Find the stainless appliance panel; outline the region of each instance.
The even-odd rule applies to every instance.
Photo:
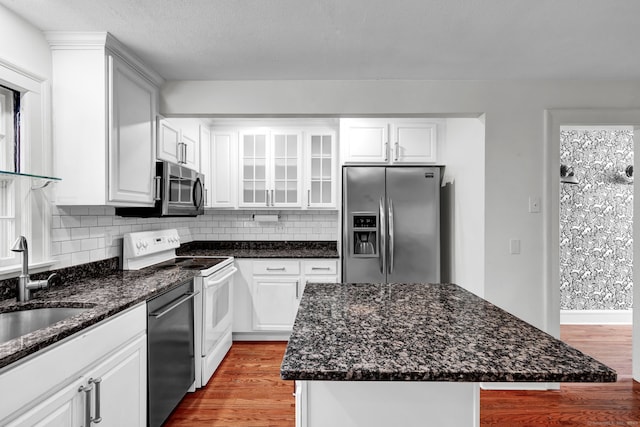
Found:
[[[185,395],[195,380],[193,280],[189,280],[181,285],[166,292],[147,302],[148,320],[148,425],[152,427],[161,425]]]
[[[153,207],[118,207],[115,211],[116,215],[127,217],[160,217],[183,216],[195,216],[204,214],[204,175],[191,169],[164,161],[157,161],[156,166],[156,180],[158,184],[155,203]]]
[[[385,213],[384,203],[385,199],[385,168],[359,167],[348,167],[343,169],[343,181],[344,185],[343,196],[343,229],[344,233],[343,240],[343,280],[347,282],[361,282],[384,283],[386,279],[384,266],[386,245],[384,229],[385,223],[384,217]],[[376,246],[376,255],[368,253],[364,256],[353,255],[359,246],[354,237],[354,215],[359,215],[377,218],[375,242],[370,242],[360,247],[367,247]],[[371,248],[365,251],[370,252]]]
[[[386,186],[388,229],[389,239],[387,278],[388,283],[428,282],[438,283],[440,279],[440,217],[439,213],[440,169],[436,167],[387,167],[386,172]]]

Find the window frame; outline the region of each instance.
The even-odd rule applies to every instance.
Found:
[[[52,165],[51,140],[51,122],[50,81],[23,68],[0,58],[0,85],[19,93],[20,105],[19,116],[20,120],[19,135],[19,149],[15,168],[24,173],[32,173],[51,176]],[[30,252],[30,273],[46,270],[57,261],[50,259],[51,247],[51,198],[41,190],[33,190],[39,184],[28,177],[16,176],[9,178],[14,182],[16,199],[15,208],[16,223],[19,223],[19,233],[28,239]],[[13,277],[21,271],[21,259],[17,253],[13,262],[0,262],[0,280]]]
[[[0,230],[6,227],[7,232],[6,236],[0,231],[0,256],[0,267],[9,266],[19,262],[18,254],[9,251],[10,245],[20,235],[22,223],[20,209],[21,192],[19,180],[9,175],[1,175],[0,180]],[[12,172],[19,172],[19,96],[19,92],[0,84],[0,139],[3,143],[1,149],[3,156],[0,169]]]

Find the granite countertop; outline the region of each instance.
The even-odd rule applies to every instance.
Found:
[[[132,271],[116,271],[99,278],[88,278],[38,291],[29,302],[19,303],[13,298],[0,300],[0,313],[11,311],[24,307],[32,308],[62,306],[67,307],[87,307],[91,309],[50,326],[0,344],[0,369],[16,361],[120,312],[194,277],[198,272],[177,267],[171,268],[159,268],[149,267],[142,270]]]
[[[337,242],[333,241],[196,241],[183,244],[177,251],[177,255],[186,256],[231,256],[238,258],[339,258],[337,247]]]
[[[617,376],[615,371],[599,362],[477,296],[453,284],[307,284],[281,367],[281,377],[286,380],[385,381],[531,382],[615,382]]]

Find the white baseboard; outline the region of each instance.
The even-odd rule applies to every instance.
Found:
[[[632,310],[561,310],[560,315],[560,324],[603,324],[632,325]]]

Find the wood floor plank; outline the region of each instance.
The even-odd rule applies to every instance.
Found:
[[[481,426],[528,427],[555,426],[640,426],[640,384],[631,379],[631,326],[573,326],[562,325],[561,330],[561,339],[615,369],[619,375],[617,383],[595,384],[563,384],[559,390],[549,391],[481,391]],[[282,342],[234,342],[232,349],[210,381],[206,388],[188,394],[166,423],[166,427],[295,427],[295,412],[292,381],[280,381],[279,370],[286,344]]]
[[[201,426],[218,427],[293,427],[295,423],[295,411],[292,381],[282,381],[279,376],[280,365],[286,346],[286,342],[234,342],[231,349],[206,387],[188,394],[172,414],[165,426],[170,427],[196,427]]]

